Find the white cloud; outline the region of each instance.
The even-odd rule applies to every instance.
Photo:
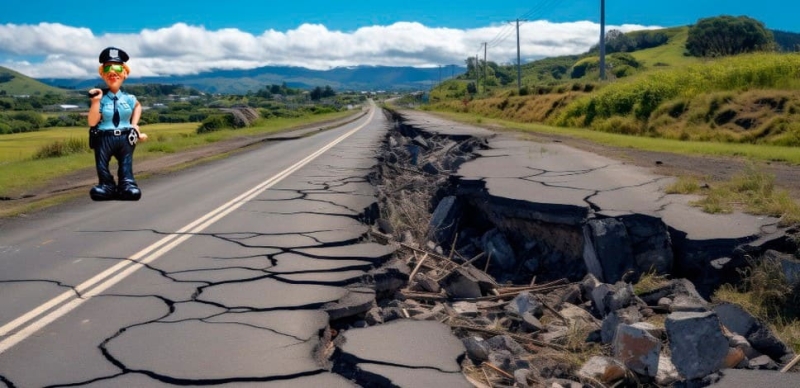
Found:
[[[270,65],[297,66],[315,69],[326,69],[342,66],[370,65],[427,67],[454,64],[463,65],[466,57],[483,56],[482,43],[489,42],[486,59],[500,63],[516,62],[516,32],[513,25],[503,24],[465,30],[428,27],[416,22],[399,22],[391,25],[363,27],[351,32],[332,31],[320,24],[303,24],[295,29],[283,32],[271,30],[255,35],[235,29],[208,30],[203,27],[178,23],[169,27],[154,30],[146,29],[137,34],[113,34],[95,35],[90,29],[51,23],[41,23],[37,25],[0,24],[0,58],[5,58],[0,65],[36,78],[91,78],[96,76],[97,56],[107,46],[121,47],[131,55],[132,76],[160,76],[193,74],[216,69],[246,69]],[[534,21],[520,25],[520,43],[523,62],[544,57],[586,52],[599,38],[599,24],[587,21],[564,23]],[[607,28],[628,31],[658,27],[634,25],[621,25]]]

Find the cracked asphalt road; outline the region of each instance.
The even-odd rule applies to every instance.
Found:
[[[340,300],[351,292],[345,286],[359,281],[367,271],[392,257],[392,248],[362,241],[368,228],[359,219],[375,201],[374,190],[366,179],[376,162],[375,155],[387,129],[387,121],[373,103],[370,114],[350,124],[306,138],[265,144],[262,148],[175,174],[145,181],[141,202],[92,202],[86,199],[4,224],[0,239],[0,387],[152,387],[186,385],[347,387],[355,384],[323,367],[315,356],[330,319],[320,306]],[[316,151],[336,140],[342,141],[323,153]],[[310,155],[318,155],[306,165],[298,165]],[[450,365],[446,372],[460,373]]]

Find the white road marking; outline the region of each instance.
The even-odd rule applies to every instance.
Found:
[[[82,283],[74,289],[82,296],[78,297],[73,291],[67,291],[1,327],[0,328],[0,338],[18,329],[15,333],[0,341],[0,354],[1,354],[62,316],[68,313],[90,299],[116,284],[147,264],[154,261],[182,243],[232,212],[318,157],[371,122],[376,109],[372,108],[366,122],[347,132],[305,158],[235,198],[164,238],[138,252],[130,257]],[[21,326],[60,305],[57,309],[32,322],[21,330]]]

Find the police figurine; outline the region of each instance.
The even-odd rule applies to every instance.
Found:
[[[90,129],[90,144],[94,150],[99,184],[90,189],[90,195],[93,200],[100,201],[117,199],[121,200],[136,201],[141,198],[141,192],[134,179],[132,166],[134,149],[138,140],[146,141],[147,136],[140,133],[138,124],[142,109],[136,97],[120,90],[124,81],[130,73],[130,68],[126,63],[130,57],[123,50],[113,47],[108,47],[99,54],[99,73],[107,85],[107,89],[94,88],[88,91],[91,101],[88,117]],[[112,156],[116,158],[118,165],[118,184],[115,184],[114,178],[109,169],[109,163]]]

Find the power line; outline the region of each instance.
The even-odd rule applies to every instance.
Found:
[[[552,9],[559,5],[564,0],[544,0],[516,19],[518,22],[524,19],[528,20],[540,17],[547,13],[545,11]],[[488,42],[490,47],[495,47],[503,42],[515,32],[513,21],[505,25],[497,34],[493,39]]]

